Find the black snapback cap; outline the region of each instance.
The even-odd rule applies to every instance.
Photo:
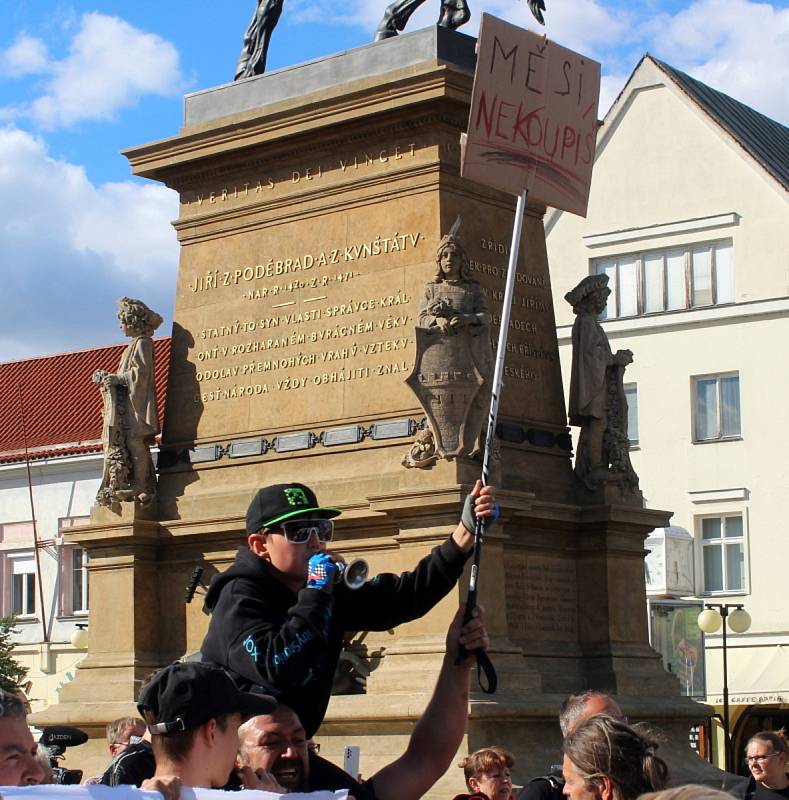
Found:
[[[158,672],[140,693],[137,707],[141,714],[146,710],[152,712],[158,720],[147,726],[152,734],[162,735],[196,729],[209,720],[231,713],[238,712],[247,717],[270,713],[276,708],[276,700],[269,695],[240,691],[227,673],[219,667],[199,662],[176,662]]]
[[[315,493],[308,486],[298,483],[272,485],[259,490],[248,507],[246,518],[246,530],[248,535],[265,528],[275,526],[281,522],[301,516],[330,519],[342,513],[339,509],[319,506]]]

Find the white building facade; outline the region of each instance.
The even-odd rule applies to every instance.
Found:
[[[57,700],[60,687],[74,678],[74,668],[86,652],[70,643],[79,625],[87,625],[89,608],[87,557],[81,548],[64,544],[62,532],[73,525],[86,523],[101,480],[102,458],[98,455],[37,459],[30,463],[30,483],[25,462],[0,465],[0,568],[2,576],[2,616],[16,616],[15,658],[28,669],[28,679],[31,683],[28,693],[33,711],[41,710]],[[36,537],[38,541],[38,560],[36,556]],[[31,510],[31,484],[33,505]]]
[[[729,684],[735,752],[754,731],[789,723],[789,614],[784,586],[788,546],[782,527],[789,513],[789,465],[782,449],[788,440],[789,367],[782,353],[789,334],[789,129],[646,55],[609,112],[600,131],[587,219],[555,211],[546,217],[547,243],[564,377],[570,375],[572,310],[562,296],[587,274],[605,273],[612,291],[603,322],[613,350],[630,348],[635,360],[625,373],[630,415],[631,458],[648,506],[673,511],[672,525],[690,533],[686,558],[671,559],[663,566],[686,599],[704,603],[742,603],[753,619],[745,635],[728,634]],[[705,698],[718,708],[722,702],[721,634],[706,637]]]

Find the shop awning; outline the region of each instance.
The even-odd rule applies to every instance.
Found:
[[[727,648],[728,658],[728,684],[730,705],[741,705],[789,703],[789,647],[782,645],[772,645],[755,647],[731,647]],[[707,702],[712,705],[721,705],[723,701],[722,689],[723,677],[722,651],[720,647],[708,647],[706,651]]]

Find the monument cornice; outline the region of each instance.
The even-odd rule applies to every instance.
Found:
[[[402,489],[396,492],[368,497],[371,510],[382,512],[394,519],[414,519],[414,507],[418,507],[420,517],[429,517],[437,513],[450,512],[456,515],[458,504],[463,502],[468,491],[472,488],[470,484],[466,486],[456,484],[451,486],[433,486]],[[497,497],[504,520],[517,511],[528,511],[534,497],[533,493],[527,492],[499,491]]]
[[[400,70],[338,87],[341,91],[330,93],[321,92],[301,98],[298,102],[286,101],[228,117],[207,126],[183,129],[180,135],[124,151],[134,174],[169,183],[177,176],[176,168],[194,161],[219,156],[226,158],[234,153],[263,145],[270,146],[285,139],[315,134],[321,130],[349,125],[360,119],[376,119],[381,116],[408,113],[421,113],[419,105],[444,100],[463,109],[470,93],[472,80],[470,75],[448,66],[433,63],[416,70]]]
[[[325,136],[316,142],[314,138],[304,137],[293,143],[276,140],[263,142],[258,151],[265,147],[265,154],[255,155],[246,151],[242,153],[232,152],[225,157],[212,159],[199,170],[191,169],[189,164],[182,169],[174,168],[169,176],[183,191],[199,185],[209,179],[227,177],[239,172],[267,166],[284,155],[294,163],[299,156],[334,155],[351,147],[369,147],[370,139],[393,140],[398,134],[416,133],[431,126],[446,126],[446,132],[453,136],[465,128],[467,121],[465,115],[451,113],[450,109],[441,110],[431,107],[406,118],[394,117],[385,121],[378,119],[369,124],[344,127],[340,131],[335,127],[326,130]]]
[[[126,520],[115,523],[94,523],[89,525],[76,527],[64,532],[64,539],[67,543],[83,546],[90,544],[93,550],[100,551],[131,545],[135,547],[142,547],[155,545],[159,535],[159,522],[152,520],[137,519],[131,524]]]

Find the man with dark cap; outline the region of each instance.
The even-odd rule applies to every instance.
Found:
[[[487,524],[498,516],[493,489],[477,483],[465,502],[462,519],[450,537],[419,562],[413,571],[398,575],[382,573],[353,592],[339,579],[341,560],[325,550],[333,535],[333,518],[342,513],[336,508],[321,507],[313,490],[300,483],[273,485],[260,490],[248,508],[246,525],[248,547],[241,547],[231,568],[213,579],[205,600],[213,615],[201,649],[204,660],[226,667],[240,686],[259,686],[295,711],[309,739],[315,733],[323,719],[329,701],[334,675],[346,631],[383,631],[422,616],[448,594],[460,577],[473,545],[475,517],[482,517]]]
[[[143,783],[141,788],[158,789],[163,781],[199,788],[220,788],[226,785],[234,766],[237,751],[238,729],[245,718],[271,712],[276,706],[276,701],[268,695],[239,691],[230,677],[221,669],[207,664],[191,662],[177,662],[158,672],[140,693],[138,708],[148,726],[156,763],[156,771],[152,779]]]

